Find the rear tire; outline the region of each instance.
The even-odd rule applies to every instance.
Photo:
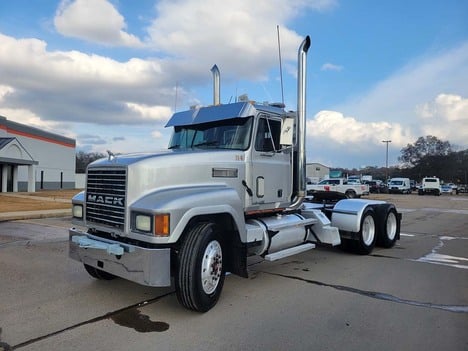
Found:
[[[217,302],[219,298],[223,287],[225,275],[225,266],[223,263],[223,244],[222,239],[214,223],[208,222],[206,223],[199,223],[189,230],[182,244],[178,257],[178,264],[175,282],[177,298],[181,304],[188,309],[194,310],[200,312],[205,312],[212,308]]]
[[[386,213],[384,219],[380,224],[379,233],[377,240],[377,244],[382,247],[386,248],[390,248],[394,246],[399,235],[400,231],[400,221],[396,212],[395,208],[391,207],[386,209]]]
[[[363,255],[371,254],[376,242],[376,227],[375,214],[372,208],[368,208],[364,213],[362,217],[360,226],[360,230],[358,234],[358,239],[356,243],[356,253]]]
[[[356,198],[356,192],[353,190],[347,190],[345,193],[346,197],[350,199]]]
[[[100,280],[112,280],[116,278],[116,276],[112,274],[101,270],[86,264],[84,264],[84,267],[88,274],[94,278]]]

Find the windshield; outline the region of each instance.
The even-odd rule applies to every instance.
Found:
[[[194,125],[180,126],[176,126],[169,145],[169,149],[188,149],[192,148],[215,149],[223,149],[246,150],[249,146],[251,131],[252,117],[246,118],[234,118],[208,123]]]

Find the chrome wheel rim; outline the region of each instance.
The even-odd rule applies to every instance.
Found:
[[[362,239],[365,245],[367,246],[371,245],[374,239],[375,233],[375,225],[374,220],[372,216],[368,215],[369,216],[366,216],[363,222],[362,229]]]
[[[222,251],[221,246],[219,242],[213,239],[207,246],[204,253],[201,268],[201,278],[203,291],[207,294],[212,294],[216,289],[219,283],[221,277],[222,271]]]
[[[391,240],[392,240],[395,238],[397,230],[397,220],[394,212],[390,212],[387,217],[386,230],[388,239]]]

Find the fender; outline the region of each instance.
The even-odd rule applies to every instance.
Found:
[[[179,239],[190,220],[196,216],[225,213],[230,214],[236,225],[242,242],[246,242],[246,232],[242,203],[236,190],[221,184],[209,185],[204,184],[193,186],[172,188],[168,188],[157,190],[137,200],[130,205],[130,211],[135,211],[153,214],[160,213],[170,213],[170,238],[154,238],[151,242],[158,243],[175,243]]]
[[[332,215],[331,220],[332,226],[338,227],[341,230],[352,232],[359,232],[360,228],[361,219],[364,211],[368,206],[375,207],[386,204],[387,203],[383,201],[362,199],[345,199],[337,202],[332,211]]]
[[[83,204],[85,201],[85,191],[82,191],[76,194],[72,197],[72,202],[75,203]]]

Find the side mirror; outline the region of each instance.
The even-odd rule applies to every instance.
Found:
[[[286,146],[292,146],[293,144],[294,129],[294,125],[295,119],[290,117],[286,117],[283,121],[281,129],[280,144]]]

